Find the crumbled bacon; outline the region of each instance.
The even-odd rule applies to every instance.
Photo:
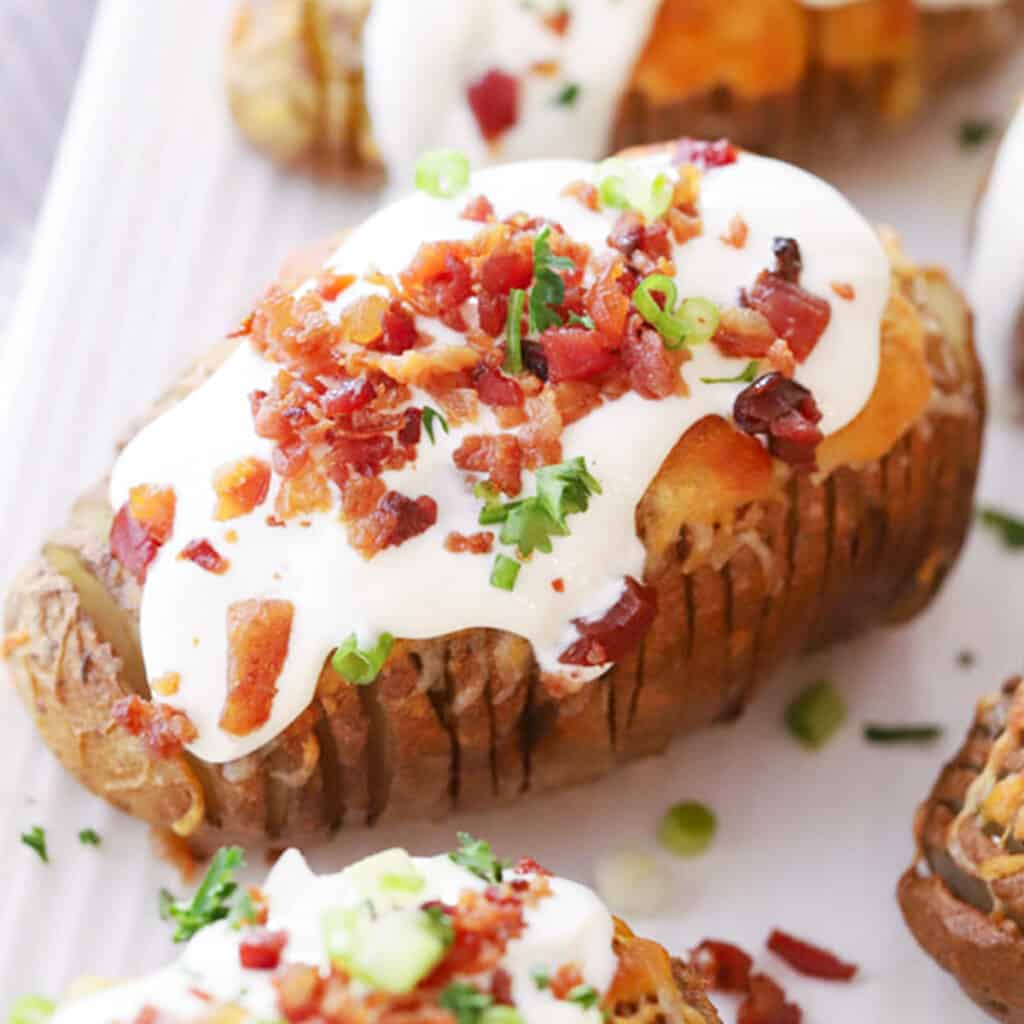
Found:
[[[513,288],[524,289],[529,288],[533,275],[533,261],[530,249],[523,247],[501,246],[491,253],[483,263],[480,272],[480,283],[483,290],[493,294],[508,294]]]
[[[481,401],[486,405],[498,407],[521,406],[524,400],[523,390],[515,379],[489,367],[481,366],[474,376],[474,384]]]
[[[598,376],[611,368],[616,361],[616,354],[608,338],[600,332],[582,327],[559,327],[547,329],[541,336],[540,341],[543,348],[547,371],[547,378],[550,383],[556,384],[562,381],[585,380]]]
[[[335,301],[339,295],[354,283],[356,279],[352,274],[338,274],[331,271],[325,271],[318,278],[316,288],[321,297],[330,302]]]
[[[753,309],[740,307],[730,307],[722,310],[719,324],[712,340],[722,354],[731,358],[761,358],[765,356],[776,339],[775,331],[765,316]]]
[[[288,934],[282,930],[270,930],[261,928],[246,932],[239,944],[239,961],[243,968],[254,970],[274,970],[279,966],[283,951],[288,941]]]
[[[114,516],[109,537],[111,553],[124,568],[133,575],[140,584],[144,582],[148,568],[173,530],[176,501],[174,490],[150,485],[139,485],[131,488],[128,500]]]
[[[490,531],[482,531],[467,535],[453,531],[446,537],[444,547],[452,553],[462,553],[485,554],[492,550],[494,538],[494,533]]]
[[[372,346],[377,350],[398,356],[417,344],[418,335],[414,318],[406,311],[398,301],[392,301],[382,318],[382,337]]]
[[[514,866],[514,871],[519,874],[532,874],[549,877],[553,874],[531,857],[521,857]]]
[[[560,663],[592,666],[620,660],[637,646],[653,622],[657,611],[657,593],[655,588],[644,586],[628,575],[625,579],[623,593],[613,606],[599,619],[574,619],[573,623],[581,637],[571,645],[559,656]]]
[[[543,20],[545,25],[554,33],[560,35],[565,35],[567,32],[571,23],[572,12],[567,6],[563,6],[562,8],[544,16]]]
[[[737,397],[734,404],[734,418],[737,426],[746,433],[765,436],[770,453],[800,471],[812,471],[815,466],[815,450],[824,437],[816,425],[823,418],[810,391],[795,381],[775,372],[762,376],[744,389]]]
[[[248,457],[220,467],[214,474],[213,487],[218,499],[214,514],[215,519],[222,521],[244,516],[260,505],[266,498],[269,491],[271,472],[271,465],[260,459]]]
[[[494,435],[470,435],[465,437],[453,456],[454,463],[458,468],[472,472],[487,473],[490,481],[497,489],[510,497],[516,497],[521,491],[521,476],[523,464],[523,455],[520,441],[512,434]]]
[[[511,974],[500,966],[493,971],[490,987],[490,994],[495,1003],[501,1005],[514,1006]]]
[[[251,599],[232,603],[227,612],[228,669],[227,696],[219,723],[221,728],[232,735],[245,736],[262,726],[269,719],[279,676],[288,653],[294,610],[293,604],[289,601],[274,599]]]
[[[195,539],[186,544],[178,556],[179,559],[191,561],[204,570],[216,574],[226,573],[231,563],[219,553],[207,539]]]
[[[725,166],[736,162],[740,152],[729,140],[721,139],[713,142],[686,138],[677,141],[673,155],[674,165],[689,164],[708,170]]]
[[[771,932],[766,944],[768,949],[780,957],[795,970],[803,974],[820,979],[831,980],[850,981],[856,974],[858,969],[855,965],[842,961],[832,953],[776,929]]]
[[[331,504],[330,490],[326,480],[318,469],[312,465],[307,465],[302,471],[293,476],[286,476],[282,483],[275,500],[275,514],[283,522],[303,516],[308,516],[315,512],[327,511]]]
[[[576,988],[585,982],[578,964],[566,964],[558,967],[551,977],[549,987],[552,994],[556,999],[563,1000]]]
[[[316,967],[303,964],[290,964],[274,978],[273,983],[277,991],[278,1006],[285,1019],[294,1024],[305,1021],[318,1015],[319,1003],[325,984]]]
[[[589,182],[580,179],[572,182],[562,190],[562,195],[577,199],[583,206],[596,213],[600,208],[599,195],[596,186]]]
[[[679,360],[687,358],[689,354],[684,348],[672,352],[666,348],[660,334],[635,317],[625,338],[622,350],[623,363],[628,372],[630,383],[633,389],[644,398],[656,400],[678,393],[681,389],[681,377],[678,370]]]
[[[552,580],[551,583],[552,589],[559,593],[563,593],[565,589],[565,583],[561,576]]]
[[[753,974],[750,979],[749,993],[737,1012],[737,1024],[801,1024],[802,1012],[797,1005],[787,1002],[784,990],[768,976],[761,974]]]
[[[732,217],[729,222],[726,233],[721,236],[721,241],[725,244],[736,249],[744,249],[749,235],[749,227],[746,221],[742,217],[737,214]]]
[[[184,712],[163,704],[153,703],[134,695],[119,699],[112,707],[112,719],[132,735],[139,738],[151,756],[160,759],[167,759],[179,755],[186,744],[193,741],[198,734],[196,728]]]
[[[607,240],[609,245],[628,259],[638,252],[642,252],[653,261],[670,258],[672,253],[668,227],[661,219],[648,225],[637,212],[628,210],[619,215]]]
[[[389,547],[398,546],[429,529],[437,520],[437,503],[433,498],[425,495],[412,499],[394,490],[389,490],[381,497],[373,511],[366,517],[353,523],[349,535],[353,544],[365,557],[369,557]]]
[[[771,325],[776,335],[787,341],[798,362],[803,363],[811,353],[829,324],[831,317],[831,307],[828,301],[809,293],[801,286],[774,272],[763,271],[747,295],[747,301],[751,307],[764,315]]]
[[[691,965],[708,987],[714,990],[726,992],[746,992],[749,987],[750,975],[753,962],[752,958],[736,945],[722,941],[709,939],[704,941],[691,952]]]
[[[460,216],[463,219],[474,221],[481,223],[486,223],[494,218],[495,212],[492,204],[484,195],[478,195],[469,201]]]
[[[845,301],[852,301],[856,298],[856,293],[853,285],[845,282],[831,282],[830,287],[837,296]]]
[[[788,378],[794,377],[796,370],[796,360],[787,342],[781,338],[776,338],[764,356],[770,369],[779,373]]]
[[[498,69],[491,69],[467,87],[467,99],[482,136],[487,142],[493,142],[519,121],[519,82],[517,78]]]

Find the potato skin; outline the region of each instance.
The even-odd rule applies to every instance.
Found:
[[[1018,811],[1024,789],[1024,750],[1021,745],[1021,728],[1024,723],[1024,679],[1010,679],[1000,694],[982,699],[962,747],[944,769],[914,820],[919,859],[901,878],[897,895],[907,924],[921,947],[958,980],[965,993],[997,1020],[1020,1024],[1024,1019],[1024,861],[1012,862],[995,877],[988,877],[983,865],[994,857],[1018,855],[1024,847],[1016,837],[999,842],[1004,822],[993,821],[993,814],[1014,819],[1000,810]]]
[[[76,511],[70,533],[57,534],[9,592],[4,613],[12,676],[47,743],[85,786],[156,826],[173,828],[201,853],[228,842],[306,844],[343,827],[386,819],[432,818],[595,779],[627,760],[662,752],[673,735],[737,716],[756,686],[788,657],[877,625],[907,619],[928,603],[955,561],[970,521],[984,416],[984,388],[964,301],[940,271],[915,269],[894,250],[893,296],[883,329],[883,373],[864,414],[821,447],[823,473],[815,477],[789,475],[729,426],[705,420],[681,439],[637,508],[637,529],[647,551],[646,582],[658,589],[659,614],[640,647],[603,677],[574,693],[555,692],[544,684],[526,639],[476,628],[428,640],[398,642],[374,685],[352,688],[325,665],[312,706],[280,736],[252,754],[224,765],[207,765],[188,755],[150,765],[141,745],[109,720],[112,703],[126,693],[146,691],[137,639],[138,589],[108,555],[106,538],[111,512],[100,490]],[[221,346],[157,407],[154,416],[211,372],[228,350]],[[887,376],[897,376],[905,405],[898,410],[886,396]],[[709,508],[702,492],[714,491],[719,504]],[[693,478],[709,480],[695,495]]]
[[[746,148],[799,161],[833,151],[838,144],[856,145],[904,122],[950,84],[986,68],[1010,51],[1024,24],[1024,0],[1010,0],[1000,7],[939,11],[919,11],[912,0],[862,0],[834,10],[812,10],[790,0],[665,0],[616,117],[608,144],[611,150],[682,135],[704,138],[728,137]],[[381,168],[364,99],[360,37],[373,0],[240,0],[226,52],[225,73],[229,104],[240,130],[252,144],[279,162],[330,176],[375,181]]]

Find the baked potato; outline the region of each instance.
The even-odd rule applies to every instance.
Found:
[[[399,177],[410,171],[389,136],[417,137],[417,123],[427,121],[420,95],[448,70],[467,77],[438,90],[437,106],[461,100],[471,68],[508,68],[532,51],[518,36],[534,34],[532,67],[525,66],[517,128],[538,116],[543,126],[515,143],[515,158],[565,153],[592,158],[610,149],[651,142],[682,133],[705,138],[724,136],[755,150],[802,160],[841,142],[862,141],[882,129],[903,123],[944,87],[1010,51],[1024,20],[1022,0],[976,4],[919,5],[913,0],[869,0],[833,6],[795,0],[646,0],[623,13],[603,5],[539,3],[516,15],[484,2],[462,11],[462,19],[494,17],[493,27],[465,30],[468,52],[445,49],[453,31],[444,0],[418,9],[416,23],[409,24],[402,6],[379,15],[390,46],[363,46],[363,27],[374,6],[370,0],[241,0],[227,46],[226,81],[232,114],[246,138],[275,159],[332,173],[379,172],[383,163]],[[557,46],[573,26],[569,19],[612,20],[605,28],[579,32],[582,46],[603,51],[589,64]],[[408,92],[392,104],[366,105],[383,73],[395,81],[409,67]],[[607,102],[579,136],[569,109],[594,91],[608,91]],[[463,145],[463,120],[454,116],[440,130],[424,132],[428,145]],[[548,128],[551,104],[561,99],[565,123]],[[415,51],[434,47],[421,61]]]
[[[459,403],[512,381],[528,391],[523,444],[551,420],[549,394],[566,417],[609,415],[613,441],[588,450],[592,468],[618,450],[637,465],[654,458],[634,500],[620,480],[604,478],[605,499],[625,515],[625,533],[592,510],[575,516],[552,554],[520,555],[521,582],[549,629],[588,563],[615,567],[636,542],[636,579],[603,619],[575,619],[581,643],[615,611],[621,631],[605,632],[581,660],[586,681],[554,675],[526,631],[469,620],[418,638],[402,631],[368,678],[352,672],[336,636],[320,653],[294,716],[271,735],[252,731],[224,757],[198,754],[189,734],[159,732],[188,726],[187,676],[174,659],[188,659],[208,621],[222,650],[225,610],[184,591],[153,620],[155,645],[171,646],[172,663],[158,665],[140,643],[140,608],[163,565],[176,572],[189,563],[157,554],[144,590],[133,558],[114,556],[135,498],[114,513],[105,484],[89,492],[11,587],[3,615],[10,674],[46,743],[85,786],[131,814],[180,834],[199,852],[233,841],[301,844],[380,818],[434,817],[596,779],[626,760],[662,752],[674,735],[736,717],[760,682],[794,654],[916,615],[934,596],[956,559],[970,521],[986,406],[967,305],[942,271],[911,264],[888,233],[883,243],[838,194],[803,171],[737,152],[729,167],[668,166],[684,203],[704,228],[655,265],[697,281],[728,304],[739,291],[734,273],[782,288],[778,278],[756,274],[771,250],[799,279],[800,249],[795,239],[771,240],[778,217],[802,233],[804,275],[835,291],[831,305],[794,284],[785,293],[832,315],[821,349],[843,337],[853,358],[841,379],[826,376],[820,396],[837,409],[852,382],[866,384],[864,403],[845,425],[823,437],[807,420],[791,446],[739,429],[736,410],[767,387],[806,397],[791,348],[752,307],[723,307],[709,343],[667,348],[679,322],[641,298],[672,283],[649,277],[654,261],[633,246],[638,222],[653,246],[665,235],[630,211],[591,209],[586,188],[559,189],[588,165],[543,165],[543,185],[529,166],[488,170],[446,205],[420,195],[379,214],[337,252],[359,251],[368,240],[397,238],[409,212],[479,210],[473,191],[501,193],[508,183],[555,191],[560,222],[585,225],[596,248],[617,237],[604,287],[583,297],[572,270],[564,270],[561,318],[577,318],[532,340],[526,317],[521,324],[525,364],[515,375],[494,369],[512,345],[503,328],[493,343],[478,333],[472,363],[430,394],[453,423],[450,437],[436,426],[428,452],[455,449]],[[325,272],[323,248],[291,263],[241,333],[212,352],[159,404],[141,438],[160,434],[222,364],[290,320],[277,315],[303,294],[322,313],[313,281],[337,295],[337,253]],[[431,570],[410,569],[386,588],[395,614],[421,599],[443,611],[465,590],[471,605],[505,611],[507,578],[488,590],[480,557],[466,552]],[[490,220],[476,237],[521,238],[544,263],[582,252],[556,228]],[[594,295],[621,309],[627,335],[611,352],[595,323],[609,323]],[[682,389],[722,411],[673,425],[644,418],[692,408]],[[197,467],[222,429],[209,423],[184,446],[188,466]],[[222,706],[227,668],[198,674],[200,699]],[[668,146],[623,156],[636,172],[679,151]],[[227,525],[205,521],[206,536],[236,561]],[[635,370],[669,366],[664,399],[635,393],[667,378]],[[570,344],[587,371],[562,380]],[[419,339],[402,359],[429,360],[436,349]],[[536,577],[573,545],[569,570]],[[263,535],[265,546],[303,533],[290,527]],[[202,468],[200,507],[209,518],[209,477]],[[431,246],[418,250],[423,259],[463,257]],[[378,557],[348,564],[351,577],[381,563]],[[196,718],[208,738],[227,741],[215,718],[209,728]],[[334,590],[319,604],[335,610],[348,594]],[[530,209],[530,195],[513,192],[513,210]],[[736,188],[743,194],[744,233],[737,228]],[[246,402],[242,436],[257,444]],[[642,621],[630,620],[621,603],[629,594]],[[282,343],[311,337],[286,327]],[[709,154],[685,141],[688,159]],[[631,305],[615,297],[635,284]],[[869,373],[877,333],[879,369]],[[637,304],[660,326],[649,331]],[[445,361],[467,354],[444,347]],[[599,660],[615,664],[595,678]],[[877,313],[857,319],[877,298]],[[230,572],[209,585],[230,585]]]
[[[226,848],[217,855],[207,877],[206,898],[165,908],[177,928],[175,941],[189,941],[180,960],[155,974],[126,983],[79,983],[53,1017],[55,1024],[102,1024],[156,1012],[169,1021],[201,1020],[229,1024],[252,1020],[396,1021],[447,1024],[469,1020],[487,1024],[545,1024],[553,1020],[584,1023],[606,1019],[622,1024],[721,1024],[695,972],[655,943],[637,937],[585,887],[552,875],[527,858],[510,870],[492,857],[488,845],[463,835],[461,848],[453,854],[413,858],[400,849],[387,850],[329,876],[314,876],[296,850],[286,851],[263,885],[238,901],[232,866],[240,860],[238,848]]]
[[[918,859],[899,882],[899,901],[908,926],[924,950],[957,979],[965,993],[996,1019],[1011,1022],[1024,1021],[1024,904],[1022,884],[1024,868],[1019,821],[1024,789],[1021,731],[1024,724],[1024,683],[1019,676],[1007,682],[1001,692],[981,699],[961,749],[944,768],[915,820]]]

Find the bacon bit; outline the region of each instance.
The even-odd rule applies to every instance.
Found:
[[[433,498],[423,495],[413,500],[399,492],[391,490],[386,492],[379,500],[374,510],[366,517],[352,524],[349,535],[353,545],[366,559],[389,547],[397,546],[424,532],[437,522],[437,503]]]
[[[734,404],[734,419],[740,430],[753,435],[765,434],[769,452],[798,471],[812,471],[815,467],[815,449],[824,437],[816,425],[823,418],[810,391],[796,382],[775,372],[763,376],[745,388],[737,397]]]
[[[722,311],[719,325],[712,340],[722,354],[731,358],[764,358],[777,338],[772,326],[764,315],[752,309],[739,307],[730,307]]]
[[[843,282],[832,282],[830,286],[833,292],[840,298],[846,301],[852,301],[856,298],[856,293],[854,288],[851,284]]]
[[[726,233],[720,236],[722,242],[727,245],[736,249],[741,250],[746,246],[749,234],[749,228],[747,223],[740,215],[734,215],[730,220]]]
[[[345,489],[342,507],[342,518],[347,521],[353,521],[367,517],[372,513],[387,490],[385,483],[378,477],[355,477]]]
[[[773,241],[772,250],[775,261],[774,273],[779,277],[792,284],[798,284],[803,270],[802,256],[799,244],[795,239],[787,237],[776,237]]]
[[[267,526],[273,528],[278,528],[283,527],[286,525],[284,521],[279,518],[275,515],[268,515],[265,520]]]
[[[580,179],[569,183],[562,191],[563,196],[574,198],[586,208],[596,213],[600,209],[598,189],[591,183]]]
[[[530,72],[541,77],[552,78],[558,74],[561,66],[557,60],[543,60],[533,62],[530,66]]]
[[[776,334],[788,342],[798,362],[805,362],[829,324],[831,316],[831,307],[828,301],[811,294],[800,286],[774,272],[762,271],[747,297],[749,305],[766,317]]]
[[[236,543],[238,540],[238,534],[236,530],[232,529],[228,529],[224,535],[224,540],[229,543]]]
[[[843,961],[831,953],[779,930],[775,928],[770,935],[766,944],[768,949],[780,957],[797,972],[819,979],[849,981],[854,977],[858,970],[857,966]]]
[[[383,338],[373,344],[374,350],[396,355],[400,355],[417,344],[418,334],[414,318],[396,300],[391,302],[382,319]]]
[[[227,612],[228,669],[227,696],[219,723],[224,731],[239,736],[249,735],[269,719],[278,679],[288,653],[294,610],[291,601],[272,599],[250,599],[232,603]]]
[[[540,337],[547,367],[548,381],[554,383],[570,380],[586,380],[599,375],[610,369],[617,359],[609,341],[601,332],[580,327],[557,327],[546,330]]]
[[[160,1011],[154,1006],[147,1004],[140,1009],[133,1020],[133,1024],[159,1024],[161,1017]]]
[[[317,285],[317,291],[324,300],[331,302],[335,301],[339,295],[356,281],[356,276],[348,274],[339,274],[329,271],[325,271],[320,275]]]
[[[666,219],[674,240],[677,244],[682,245],[691,240],[702,235],[703,231],[703,223],[702,218],[694,214],[688,214],[672,206],[667,212]]]
[[[600,388],[595,383],[579,381],[565,381],[555,386],[554,390],[556,403],[564,427],[581,419],[603,403]]]
[[[361,346],[368,346],[380,339],[384,331],[384,318],[392,306],[386,297],[374,294],[361,297],[344,308],[341,313],[338,328],[343,338],[350,343]]]
[[[191,561],[203,569],[215,574],[224,574],[230,568],[230,562],[218,553],[211,543],[205,539],[196,539],[189,542],[178,555],[178,559]]]
[[[740,152],[732,143],[725,139],[713,142],[684,138],[676,144],[672,159],[673,165],[690,164],[708,170],[725,166],[736,162]]]
[[[515,497],[520,493],[523,456],[520,442],[513,434],[495,435],[470,435],[464,438],[458,449],[453,453],[453,460],[457,468],[471,472],[488,473],[490,482],[503,493],[510,497]]]
[[[584,982],[583,976],[578,965],[574,964],[566,964],[559,967],[551,977],[549,988],[555,999],[564,1000],[572,990]]]
[[[737,1024],[801,1024],[802,1012],[797,1005],[786,1002],[784,990],[770,978],[763,974],[753,974],[750,979],[749,994],[739,1008],[737,1016]]]
[[[176,502],[174,490],[167,488],[159,488],[149,485],[142,485],[131,488],[129,500],[117,512],[112,523],[109,539],[111,552],[115,558],[140,584],[144,582],[148,568],[155,558],[160,548],[172,533]]]
[[[333,382],[321,399],[321,406],[327,416],[333,419],[356,412],[369,404],[376,396],[376,391],[373,385],[367,378],[348,378]]]
[[[490,986],[490,993],[495,1003],[510,1006],[514,1005],[511,974],[502,967],[497,967],[493,973]]]
[[[194,987],[189,987],[188,991],[195,997],[205,1002],[211,1002],[213,997],[207,992],[198,988],[193,986]]]
[[[483,263],[480,272],[480,282],[483,290],[492,294],[508,294],[513,288],[525,289],[530,286],[533,276],[533,263],[532,254],[527,250],[510,246],[501,246],[491,253]]]
[[[562,462],[563,454],[560,440],[563,424],[556,397],[547,387],[542,393],[527,400],[525,407],[528,420],[519,433],[519,440],[522,450],[523,464],[530,469],[536,469],[542,466]]]
[[[691,952],[691,963],[694,969],[710,989],[725,992],[747,992],[749,988],[750,975],[753,962],[752,958],[737,946],[723,941],[715,940],[705,940]]]
[[[609,338],[621,338],[625,333],[630,303],[629,297],[622,289],[620,282],[624,275],[625,269],[621,262],[615,261],[607,266],[596,279],[586,294],[585,304],[597,330]]]
[[[571,10],[567,7],[562,7],[560,10],[546,15],[543,19],[545,25],[553,32],[558,35],[563,36],[567,33],[571,23]]]
[[[242,320],[237,328],[229,333],[226,337],[229,339],[234,339],[247,336],[251,333],[255,314],[251,313]]]
[[[667,349],[657,331],[648,327],[637,316],[626,336],[622,351],[622,361],[628,372],[630,383],[635,391],[648,400],[658,400],[681,391],[681,377],[678,371],[678,364],[673,363],[672,357],[677,356],[681,360],[689,357],[688,350],[682,349],[671,352]]]
[[[607,240],[609,245],[620,252],[628,259],[638,252],[642,252],[652,260],[669,259],[672,253],[668,227],[660,220],[652,224],[647,224],[639,214],[628,209],[619,215]]]
[[[317,1015],[320,999],[325,984],[317,968],[302,964],[288,964],[282,972],[273,979],[273,984],[277,991],[277,998],[280,1011],[288,1021],[297,1024]]]
[[[788,378],[793,378],[796,371],[796,360],[788,344],[784,339],[778,338],[770,346],[765,357],[770,368]]]
[[[279,966],[282,953],[288,941],[288,934],[282,930],[274,930],[258,929],[246,934],[239,943],[239,961],[243,968],[254,970],[273,970]]]
[[[564,664],[591,666],[618,661],[636,647],[653,622],[657,611],[657,591],[652,587],[644,586],[628,575],[624,581],[624,591],[614,605],[600,618],[592,620],[577,618],[572,621],[581,636],[560,655],[559,661]]]
[[[275,499],[275,514],[282,522],[317,512],[330,510],[332,501],[330,491],[327,481],[316,467],[309,465],[304,471],[297,475],[284,480]]]
[[[403,422],[396,435],[400,444],[414,447],[420,442],[422,431],[422,409],[411,407],[403,411]]]
[[[480,367],[479,371],[474,377],[474,384],[481,401],[488,406],[503,407],[510,406],[515,407],[522,406],[524,397],[522,389],[516,380],[488,367]]]
[[[180,674],[176,672],[169,672],[153,680],[150,685],[151,690],[158,695],[162,697],[169,697],[174,695],[179,691],[181,679]]]
[[[264,461],[251,456],[218,468],[214,475],[213,486],[218,499],[214,514],[215,519],[222,521],[244,516],[260,505],[266,498],[270,487],[271,467]]]
[[[134,695],[120,699],[113,705],[111,713],[114,721],[132,735],[139,738],[150,755],[158,759],[168,759],[179,755],[186,744],[193,741],[198,734],[196,728],[184,712],[162,704],[152,703]]]
[[[565,589],[565,581],[560,577],[552,580],[551,583],[552,589],[559,593],[564,593]]]
[[[494,219],[495,213],[492,203],[484,195],[479,195],[470,200],[459,216],[463,219],[483,223],[488,223]]]
[[[487,142],[493,142],[519,121],[519,83],[517,78],[497,69],[491,69],[467,87],[467,99],[482,136]]]
[[[18,648],[27,644],[30,640],[30,634],[26,631],[18,631],[6,634],[0,644],[0,657],[7,658]]]
[[[467,535],[453,531],[446,537],[444,545],[445,549],[453,553],[461,553],[484,554],[489,553],[492,549],[494,538],[494,533],[490,531],[482,531]]]
[[[541,865],[533,857],[522,857],[517,862],[513,870],[518,874],[532,874],[544,877],[551,877],[552,873]]]

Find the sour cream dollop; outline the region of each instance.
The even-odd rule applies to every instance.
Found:
[[[147,1005],[179,1021],[204,1019],[216,1004],[230,1004],[244,1010],[243,1020],[270,1021],[282,1019],[273,980],[277,970],[242,968],[239,949],[247,934],[224,920],[207,926],[192,938],[177,961],[151,975],[68,1002],[56,1011],[52,1024],[108,1024],[112,1021],[132,1021]],[[511,978],[512,999],[525,1024],[601,1024],[600,1006],[588,1008],[557,998],[536,984],[533,973],[575,963],[586,983],[602,995],[611,987],[619,963],[613,948],[614,925],[610,913],[591,890],[568,879],[550,877],[550,895],[523,910],[525,926],[520,936],[510,941],[500,964]],[[322,928],[326,912],[365,907],[368,889],[359,877],[362,861],[339,873],[319,876],[312,872],[298,850],[289,850],[277,861],[262,890],[268,912],[267,929],[287,934],[279,969],[291,964],[313,965],[326,977],[331,968]],[[417,905],[436,901],[454,906],[464,891],[482,892],[489,884],[445,855],[408,858],[400,851],[392,851],[412,866],[422,885],[414,894]],[[379,918],[396,911],[377,900],[373,904]]]

